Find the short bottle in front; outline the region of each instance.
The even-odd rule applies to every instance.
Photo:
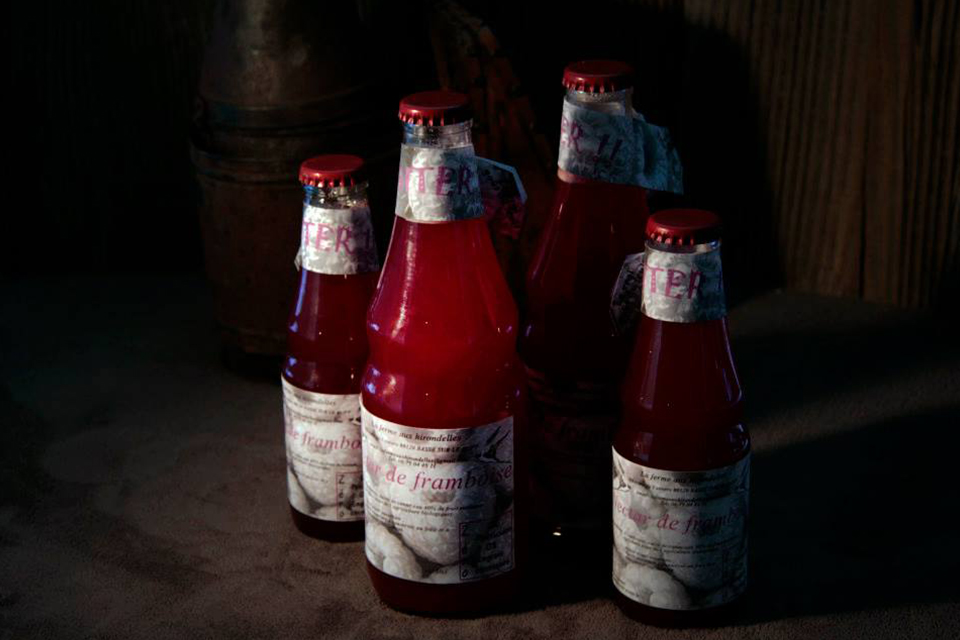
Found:
[[[623,392],[623,416],[613,444],[613,581],[619,606],[631,618],[661,626],[697,626],[720,623],[747,587],[747,524],[751,441],[742,420],[742,394],[729,343],[720,254],[720,219],[713,213],[696,210],[669,210],[652,215],[648,221],[642,294],[642,314]]]

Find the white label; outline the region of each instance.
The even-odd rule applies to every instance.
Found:
[[[340,275],[374,272],[380,268],[369,207],[339,208],[328,208],[305,205],[303,213],[301,244],[298,258],[302,268],[316,273]]]
[[[301,389],[282,378],[289,502],[297,511],[317,519],[333,521],[357,521],[363,519],[363,497],[359,394],[335,395],[317,393]]]
[[[363,469],[366,516],[366,556],[375,567],[392,576],[412,581],[435,583],[459,583],[489,578],[514,569],[514,536],[513,417],[473,428],[431,429],[409,427],[382,420],[363,408]]]
[[[402,145],[395,213],[399,216],[413,222],[428,223],[446,222],[484,217],[484,209],[481,199],[477,163],[473,147],[441,148]]]
[[[641,303],[644,256],[643,251],[625,256],[622,267],[612,291],[610,309],[611,319],[618,335],[627,335],[631,333],[639,316]]]
[[[747,554],[746,521],[748,511],[749,455],[734,465],[718,469],[698,472],[680,472],[655,469],[629,461],[613,450],[613,582],[620,592],[639,603],[663,609],[684,610],[707,608],[730,602],[745,591],[747,578]]]
[[[514,240],[518,240],[525,216],[527,196],[518,172],[514,167],[487,159],[478,157],[479,187],[485,216],[492,232],[496,235]]]
[[[700,253],[681,253],[653,250],[648,247],[644,265],[642,295],[642,313],[651,318],[668,322],[687,323],[703,322],[717,319],[726,315],[725,300],[719,249]]]
[[[563,110],[558,165],[561,170],[580,177],[604,182],[639,185],[654,190],[682,193],[682,165],[667,129],[648,124],[640,114],[622,115],[607,113],[584,107],[565,97]]]

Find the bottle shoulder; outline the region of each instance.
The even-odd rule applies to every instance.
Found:
[[[479,219],[437,224],[414,223],[398,218],[380,280],[367,317],[367,333],[371,351],[363,381],[364,395],[379,416],[404,425],[407,420],[467,426],[497,420],[515,404],[520,385],[519,364],[516,353],[517,309],[501,272],[485,222]]]
[[[517,307],[500,269],[485,223],[480,219],[440,224],[418,224],[398,219],[380,281],[374,294],[368,315],[368,331],[379,338],[395,340],[415,336],[445,344],[450,339],[470,345],[499,337],[515,338],[518,319]]]
[[[725,318],[703,323],[674,323],[655,320],[643,315],[639,326],[627,374],[622,389],[624,424],[629,427],[636,426],[650,432],[670,432],[674,433],[722,430],[740,424],[742,417],[743,395],[728,338]]]
[[[597,291],[613,284],[627,256],[642,252],[644,247],[644,228],[649,212],[646,203],[646,192],[640,187],[631,187],[625,191],[627,197],[618,196],[625,186],[600,183],[584,185],[559,182],[553,205],[535,247],[525,282],[528,293],[576,303],[578,299],[594,297]]]

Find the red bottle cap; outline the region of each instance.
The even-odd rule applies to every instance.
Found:
[[[624,90],[633,87],[633,69],[629,64],[614,60],[585,60],[572,63],[565,68],[563,78],[563,86],[569,89],[593,93],[601,93]]]
[[[646,234],[648,238],[656,242],[670,245],[687,246],[712,242],[720,239],[722,230],[720,218],[713,212],[703,210],[685,209],[673,209],[657,212],[649,217],[646,226]]]
[[[352,155],[323,155],[310,158],[304,161],[301,165],[299,175],[300,182],[306,186],[325,188],[340,186],[354,186],[366,180],[364,161],[359,157]]]
[[[437,90],[408,95],[400,101],[399,119],[405,123],[426,126],[442,126],[465,122],[472,117],[468,104],[467,96],[457,92],[442,90]]]

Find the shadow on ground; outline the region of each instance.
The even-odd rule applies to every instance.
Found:
[[[955,578],[960,568],[960,555],[955,548],[960,536],[960,523],[956,518],[956,451],[960,441],[960,403],[939,409],[891,419],[851,432],[797,445],[754,458],[750,544],[753,582],[744,621],[752,622],[818,614],[960,600],[960,587]]]
[[[876,392],[875,404],[888,404],[892,412],[903,394],[938,396],[944,389],[917,383],[933,371],[954,371],[951,382],[957,385],[960,366],[960,339],[944,318],[915,312],[904,312],[867,305],[850,300],[791,296],[781,303],[766,306],[763,314],[750,313],[750,327],[740,326],[736,316],[731,320],[735,334],[733,341],[734,353],[745,391],[747,419],[751,426],[798,407],[851,394]],[[911,377],[913,391],[900,391]],[[891,395],[882,395],[881,388],[892,390]],[[737,329],[745,329],[745,335],[736,335]]]
[[[960,600],[960,587],[954,577],[960,572],[960,526],[954,514],[957,504],[956,453],[960,446],[960,345],[940,317],[811,296],[777,296],[743,312],[744,333],[733,341],[747,399],[747,423],[764,445],[753,456],[751,508],[751,587],[737,624]],[[540,579],[532,588],[544,604],[580,601],[610,595],[609,557],[570,555],[542,543],[534,547]]]

